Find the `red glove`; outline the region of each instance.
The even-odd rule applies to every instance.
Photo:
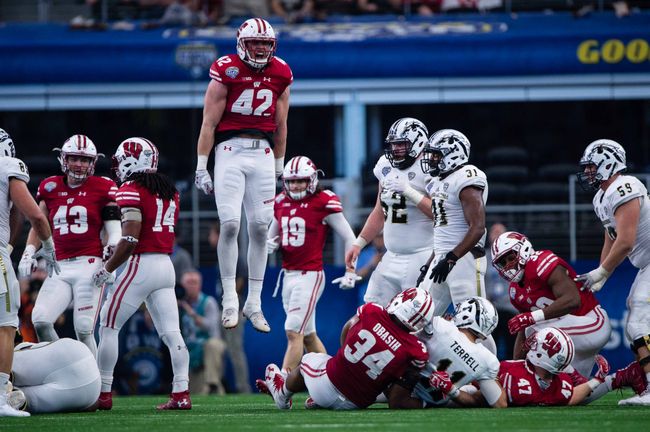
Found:
[[[598,368],[594,376],[594,378],[601,382],[604,382],[606,377],[610,371],[610,366],[606,358],[599,354],[595,356],[596,364]]]
[[[430,386],[434,388],[439,390],[446,396],[453,397],[457,396],[459,391],[453,383],[450,378],[448,373],[444,371],[434,371],[429,379]]]
[[[531,312],[525,312],[527,313],[522,313],[515,316],[508,321],[508,329],[511,334],[515,334],[524,329],[532,325],[536,322],[533,317]]]

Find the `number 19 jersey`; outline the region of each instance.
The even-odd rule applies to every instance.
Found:
[[[394,323],[383,307],[373,303],[368,303],[358,308],[357,313],[359,321],[349,329],[344,344],[328,362],[326,368],[329,379],[339,392],[359,408],[364,408],[375,402],[377,396],[391,383],[400,378],[410,366],[422,368],[428,359],[427,349],[419,339]]]

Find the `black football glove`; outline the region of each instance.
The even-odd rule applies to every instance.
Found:
[[[420,274],[416,282],[416,287],[420,287],[419,286],[424,280],[428,271],[429,266],[426,264],[424,264],[424,265],[420,267]]]
[[[456,264],[458,257],[450,251],[446,255],[433,269],[429,277],[435,283],[441,283],[445,281],[448,275]]]

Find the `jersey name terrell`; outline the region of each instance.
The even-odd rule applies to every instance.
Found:
[[[472,370],[476,372],[479,366],[479,363],[463,349],[461,345],[457,341],[453,341],[452,345],[450,347],[451,351],[457,354],[460,360],[466,363]]]

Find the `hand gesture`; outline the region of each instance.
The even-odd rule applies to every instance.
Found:
[[[573,280],[576,282],[582,282],[583,284],[580,290],[589,290],[593,292],[599,291],[604,285],[606,281],[610,274],[610,272],[605,269],[601,266],[585,274],[579,275]]]
[[[93,284],[98,288],[102,286],[107,283],[109,284],[114,282],[114,277],[112,273],[107,271],[105,267],[103,267],[94,273],[92,277]]]
[[[405,176],[395,175],[390,177],[386,177],[382,182],[382,188],[391,192],[399,194],[403,194],[409,186],[408,180]]]
[[[427,273],[429,272],[429,266],[428,264],[424,264],[420,269],[420,276],[418,276],[418,279],[415,283],[415,288],[419,287],[422,282],[424,282],[424,278],[427,277]]]
[[[533,317],[531,312],[527,312],[525,313],[521,313],[516,315],[508,321],[508,329],[511,334],[515,334],[536,323]]]
[[[32,251],[26,249],[21,258],[18,266],[19,274],[19,278],[25,278],[29,277],[34,269],[36,268],[37,262]]]
[[[272,254],[279,248],[279,244],[278,242],[279,236],[276,235],[275,237],[271,238],[267,238],[266,243],[267,250],[267,254]]]
[[[40,258],[44,259],[46,266],[46,270],[48,274],[48,277],[52,277],[53,273],[60,274],[60,267],[56,260],[56,256],[54,248],[50,248],[46,247],[44,243],[42,248],[33,255],[33,257],[36,261],[39,257]]]
[[[197,169],[195,175],[195,184],[197,188],[203,191],[207,195],[209,195],[214,191],[213,182],[209,172],[205,169]]]
[[[357,275],[354,271],[346,271],[344,275],[340,277],[333,280],[332,281],[333,284],[339,284],[339,289],[346,290],[351,289],[355,287],[356,282],[362,279],[362,277]]]
[[[443,283],[455,265],[458,259],[451,251],[439,262],[438,262],[431,272],[429,279],[432,279],[434,283]]]

